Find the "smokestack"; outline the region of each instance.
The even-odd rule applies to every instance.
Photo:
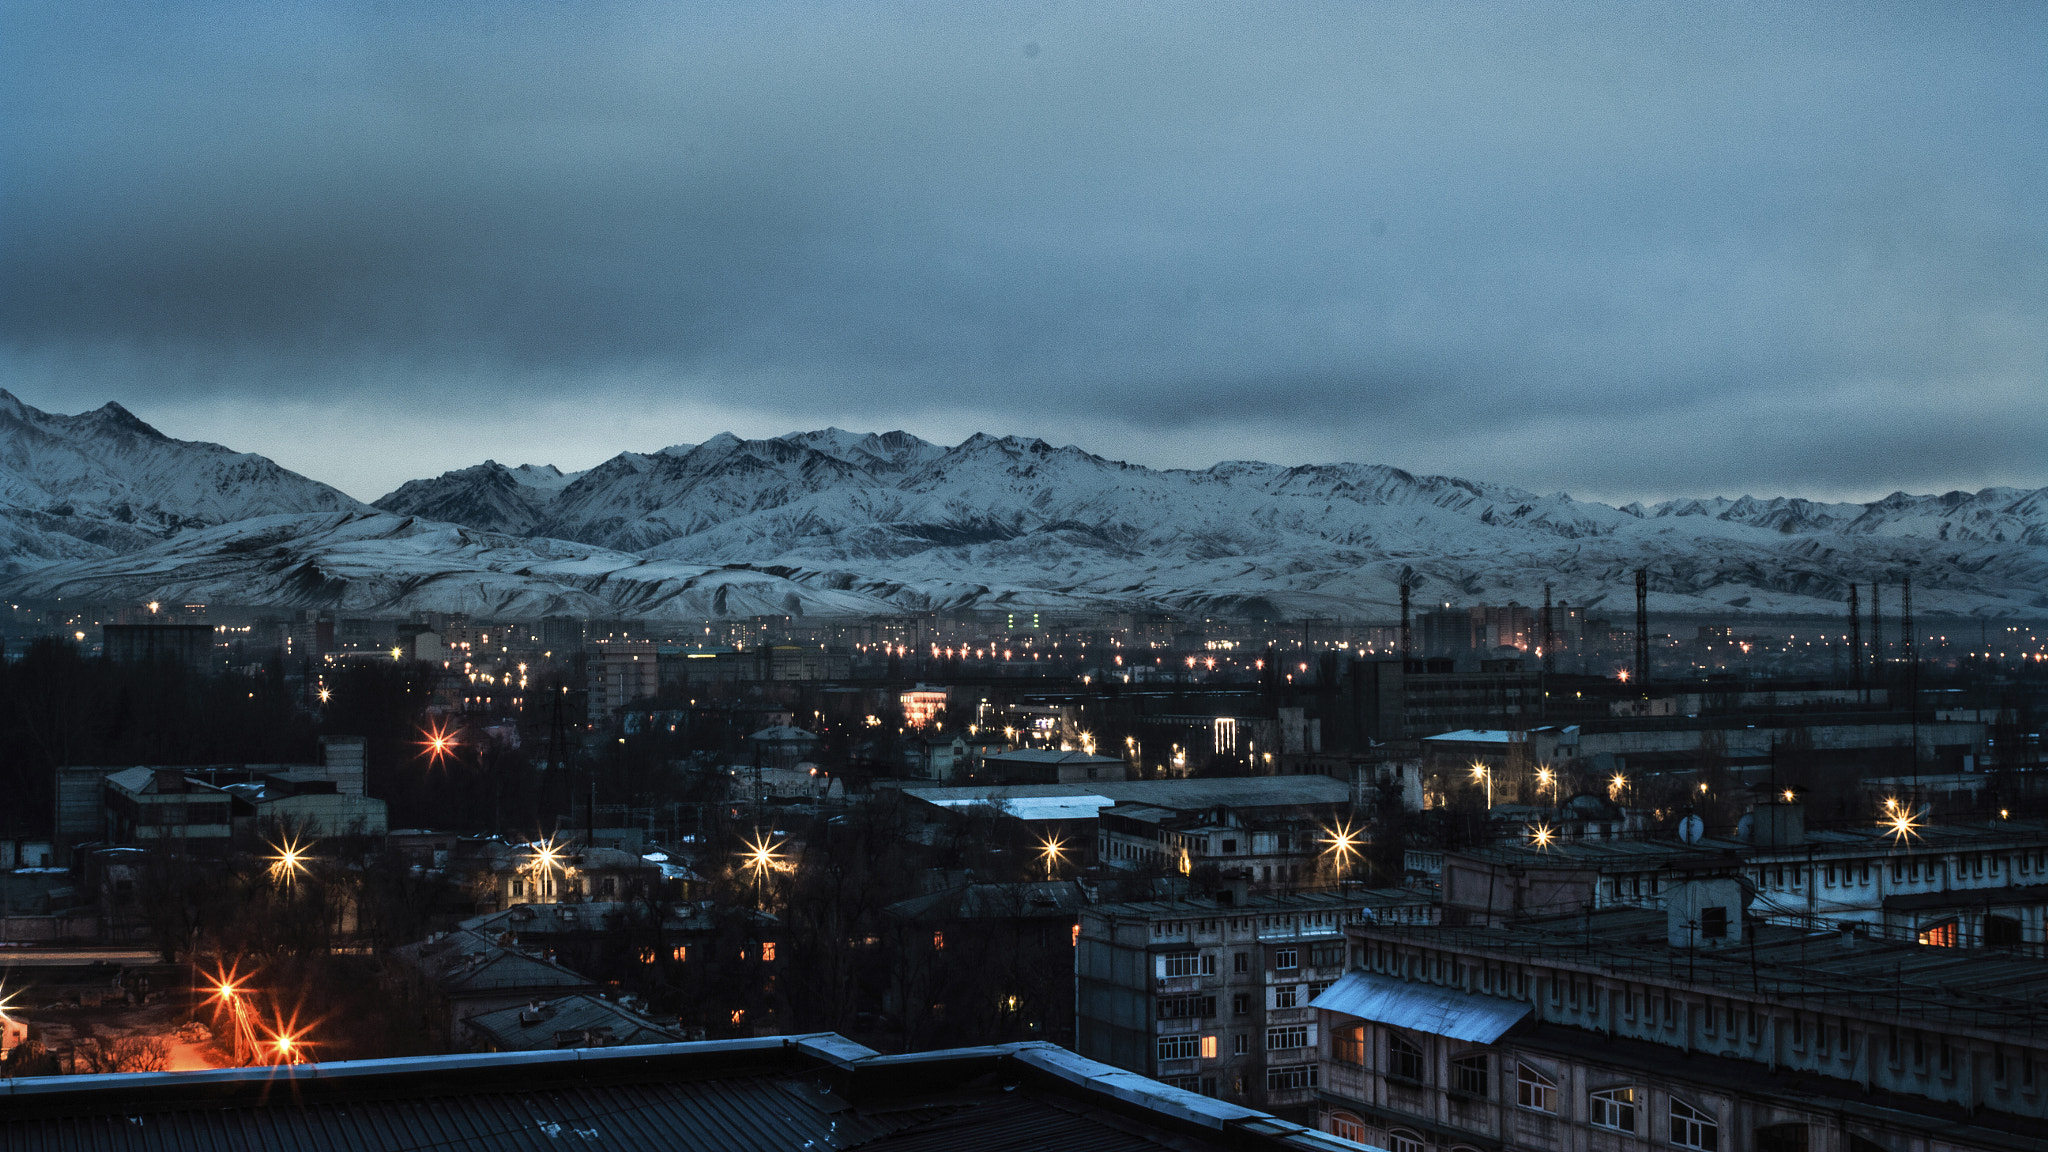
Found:
[[[1852,581],[1848,587],[1848,647],[1850,686],[1859,689],[1863,682],[1860,606],[1858,596],[1858,586]]]
[[[1647,568],[1638,568],[1635,575],[1636,587],[1636,633],[1635,656],[1636,667],[1635,676],[1638,684],[1647,684],[1650,678],[1649,659],[1649,644],[1646,601],[1647,593]]]
[[[1410,603],[1411,591],[1410,584],[1404,579],[1400,586],[1400,652],[1404,666],[1411,657],[1412,647],[1412,636],[1410,618]]]

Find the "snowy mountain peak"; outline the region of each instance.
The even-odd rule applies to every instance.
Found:
[[[76,416],[43,412],[6,393],[0,393],[0,553],[7,571],[63,559],[114,555],[133,551],[189,529],[274,513],[356,511],[364,506],[335,489],[289,471],[261,456],[236,452],[216,444],[173,440],[114,402]]]

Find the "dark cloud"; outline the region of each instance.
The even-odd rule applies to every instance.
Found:
[[[232,412],[227,428],[176,428],[268,452],[324,478],[336,471],[273,446],[261,424],[322,408],[353,432],[455,413],[473,429],[509,405],[596,413],[566,450],[563,424],[492,425],[499,458],[575,456],[623,421],[640,449],[708,435],[707,420],[779,430],[821,424],[1034,432],[1151,463],[1206,464],[1217,455],[1368,459],[1608,497],[1759,490],[1838,495],[1998,482],[2047,484],[2048,377],[2048,16],[2038,7],[1307,6],[1276,13],[1189,6],[683,6],[551,2],[543,4],[7,6],[0,129],[0,371],[31,403],[74,408],[118,398],[145,415]],[[354,466],[368,492],[481,455],[443,435],[445,458],[387,455],[388,477]]]

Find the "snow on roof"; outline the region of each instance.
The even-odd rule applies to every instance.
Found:
[[[1503,743],[1520,742],[1517,733],[1507,730],[1473,730],[1467,729],[1448,732],[1423,738],[1425,742],[1432,741],[1467,743]]]
[[[999,804],[1006,815],[1022,820],[1094,819],[1100,810],[1115,803],[1111,798],[1097,795],[1074,795],[1023,797],[982,796],[935,799],[922,797],[941,807],[962,808],[977,804]]]

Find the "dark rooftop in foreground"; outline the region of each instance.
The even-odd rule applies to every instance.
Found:
[[[1173,1088],[1039,1042],[886,1056],[828,1033],[752,1040],[388,1060],[198,1072],[34,1078],[0,1082],[0,1147],[21,1152],[91,1148],[108,1152],[172,1149],[290,1152],[301,1149],[413,1152],[424,1150],[767,1150],[871,1148],[883,1152],[972,1148],[979,1152],[1052,1148],[1065,1152],[1252,1150],[1332,1152],[1359,1147],[1276,1117]]]

